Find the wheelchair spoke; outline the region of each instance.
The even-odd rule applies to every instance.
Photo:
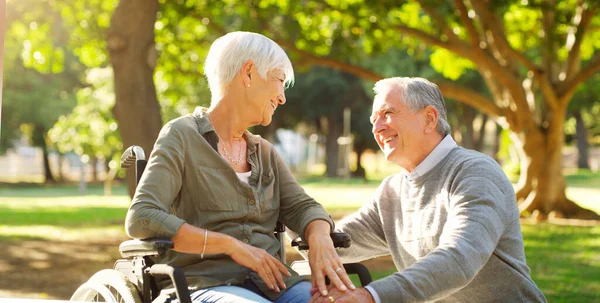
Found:
[[[102,302],[107,302],[114,303],[118,302],[123,303],[141,303],[142,301],[136,288],[132,283],[127,280],[123,274],[115,270],[102,270],[93,276],[85,283],[77,289],[71,299],[73,301]]]

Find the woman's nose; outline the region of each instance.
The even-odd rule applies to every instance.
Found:
[[[277,95],[277,100],[278,104],[281,104],[282,105],[286,103],[286,98],[284,93],[283,92]]]

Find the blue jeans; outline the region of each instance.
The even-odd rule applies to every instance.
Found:
[[[266,303],[272,302],[258,294],[248,289],[237,286],[218,286],[196,291],[191,294],[192,302],[197,303],[249,303],[251,302]],[[310,282],[304,281],[294,285],[286,291],[274,303],[307,303],[311,299],[310,290],[312,286]],[[177,302],[176,300],[171,302]]]

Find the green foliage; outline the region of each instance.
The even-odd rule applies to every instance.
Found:
[[[95,157],[106,159],[118,159],[122,148],[121,139],[117,131],[118,126],[111,112],[114,102],[114,98],[112,78],[112,70],[108,68],[101,69],[97,68],[89,71],[86,78],[86,82],[92,85],[77,91],[77,104],[72,113],[66,116],[61,116],[59,120],[49,132],[49,138],[56,143],[60,152],[64,153],[74,151],[80,156]]]
[[[581,110],[583,119],[588,132],[588,138],[591,144],[600,145],[600,120],[597,118],[600,114],[600,88],[597,84],[600,79],[600,74],[596,74],[581,85],[574,96],[572,101],[569,105],[568,110],[571,111]],[[574,135],[576,122],[572,117],[566,121],[565,130],[566,135]]]
[[[507,130],[502,130],[500,136],[500,145],[497,157],[502,164],[504,171],[511,180],[515,180],[520,173],[520,167],[517,152],[510,137],[510,132]]]
[[[457,56],[453,53],[446,49],[438,48],[431,54],[431,65],[435,70],[439,72],[445,77],[452,80],[457,80],[463,75],[464,75],[467,69],[474,69],[476,66],[471,61]]]
[[[12,141],[23,134],[22,129],[29,130],[26,134],[34,146],[46,146],[45,139],[46,133],[61,115],[68,113],[72,110],[75,104],[74,90],[80,85],[78,75],[83,69],[74,56],[66,50],[66,38],[68,34],[64,24],[50,8],[48,2],[34,3],[27,1],[10,1],[7,7],[7,27],[5,51],[4,90],[2,137],[0,144],[0,151],[12,147]]]

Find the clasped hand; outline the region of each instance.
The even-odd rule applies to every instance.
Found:
[[[335,286],[338,290],[344,292],[349,288],[353,290],[356,289],[346,272],[342,263],[335,249],[330,236],[326,233],[314,234],[308,239],[310,248],[308,254],[311,271],[313,291],[317,290],[325,297],[328,293],[327,286],[325,280],[327,276],[331,282],[331,285]]]
[[[263,249],[259,248],[237,241],[236,242],[236,246],[230,255],[235,262],[252,270],[257,273],[271,290],[278,292],[287,287],[284,282],[282,274],[289,277],[291,275],[285,266],[276,258]]]

